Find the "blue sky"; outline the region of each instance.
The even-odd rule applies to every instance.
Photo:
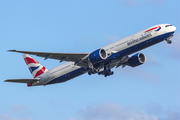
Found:
[[[180,120],[180,62],[180,29],[179,0],[68,0],[0,0],[0,74],[0,120],[60,120],[173,120]],[[94,75],[89,76],[86,74],[64,83],[46,86],[32,87],[26,87],[26,84],[5,83],[4,80],[14,78],[32,78],[30,73],[22,58],[22,54],[6,52],[11,49],[35,51],[56,52],[72,52],[76,53],[90,52],[127,36],[154,25],[168,23],[178,27],[172,39],[173,43],[170,45],[165,42],[163,42],[141,51],[146,55],[147,59],[146,63],[138,67],[134,68],[129,67],[114,69],[115,75],[106,78],[102,76]],[[34,56],[33,57],[47,68],[50,69],[61,64],[56,60],[47,60]]]

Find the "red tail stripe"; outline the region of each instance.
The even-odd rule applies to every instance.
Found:
[[[35,78],[44,73],[46,69],[44,66],[43,68],[36,73],[34,77]]]
[[[32,58],[27,57],[25,58],[24,59],[27,65],[31,63],[38,63],[36,64],[40,63],[38,62]]]

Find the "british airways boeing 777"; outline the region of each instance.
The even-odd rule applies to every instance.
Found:
[[[25,51],[13,50],[8,51],[15,52],[24,53],[23,56],[26,63],[34,79],[9,79],[4,81],[7,82],[27,83],[27,86],[33,86],[46,85],[64,82],[83,74],[88,73],[89,75],[94,74],[103,75],[106,77],[114,74],[114,72],[110,69],[121,66],[123,67],[127,66],[134,67],[138,66],[142,64],[146,61],[146,56],[142,53],[137,53],[129,57],[128,55],[132,54],[138,51],[158,43],[166,40],[169,45],[173,42],[169,39],[172,38],[175,31],[176,27],[169,24],[159,24],[161,25],[156,25],[141,31],[137,33],[127,37],[108,45],[89,53],[62,53],[40,52]],[[35,56],[44,57],[44,59],[53,59],[60,60],[60,62],[65,61],[69,61],[65,63],[50,70],[47,69],[34,59],[27,54],[37,55]]]

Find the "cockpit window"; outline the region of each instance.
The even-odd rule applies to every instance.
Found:
[[[168,27],[173,25],[167,25],[164,27]]]

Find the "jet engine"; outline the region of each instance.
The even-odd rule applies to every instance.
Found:
[[[90,62],[94,64],[95,63],[97,63],[101,61],[106,59],[107,58],[107,54],[105,50],[103,49],[98,49],[94,51],[89,55],[89,57],[88,58]]]
[[[146,61],[146,58],[144,54],[142,53],[138,53],[134,55],[128,59],[128,65],[132,67],[134,67],[138,66],[142,64]]]

